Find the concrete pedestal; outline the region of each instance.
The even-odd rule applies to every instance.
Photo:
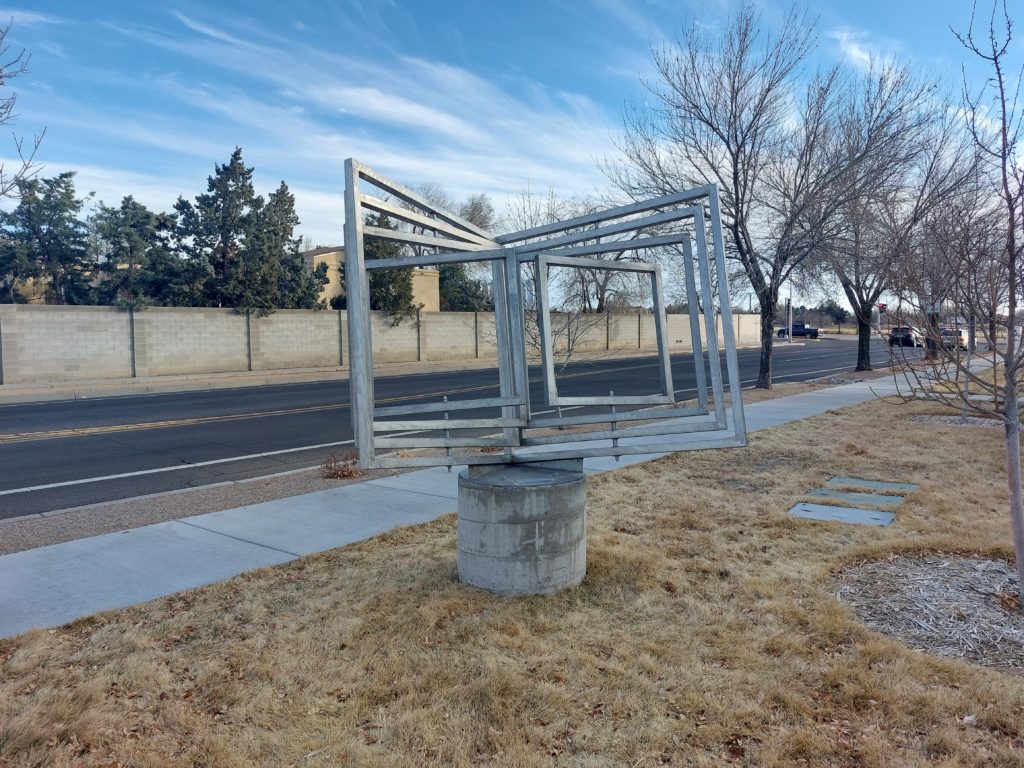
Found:
[[[459,579],[465,583],[502,595],[548,594],[579,583],[586,573],[586,490],[582,462],[552,462],[535,465],[488,466],[470,467],[459,475],[457,556]]]

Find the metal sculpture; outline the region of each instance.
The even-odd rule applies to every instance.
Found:
[[[351,403],[355,440],[362,468],[514,464],[745,445],[746,437],[716,186],[705,186],[496,237],[355,160],[346,160],[345,237]],[[498,357],[498,395],[379,407],[375,406],[368,272],[378,269],[433,266],[471,262],[491,263]],[[623,270],[651,276],[660,378],[657,394],[566,397],[557,392],[547,275],[551,267]],[[601,254],[650,251],[671,246],[682,247],[697,390],[696,405],[679,405],[674,391],[660,265],[653,263],[600,259]],[[535,297],[544,393],[539,402],[531,398],[524,318],[524,296],[531,287]],[[364,259],[364,242],[371,237],[415,247],[417,255],[371,260]],[[411,226],[414,231],[401,231],[365,225],[364,214],[376,212]],[[685,432],[704,436],[682,442],[670,439]],[[365,193],[363,185],[375,187],[393,200]],[[718,277],[717,298],[711,282],[712,257]],[[533,286],[524,277],[524,265],[532,265]],[[725,403],[726,385],[732,398],[729,411]],[[566,416],[566,407],[579,411]]]

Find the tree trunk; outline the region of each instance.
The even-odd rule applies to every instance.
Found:
[[[771,389],[772,383],[772,356],[774,332],[773,322],[774,318],[774,307],[770,306],[766,309],[762,303],[760,315],[761,325],[761,348],[758,379],[756,384],[756,388]]]
[[[1005,431],[1006,437],[1007,477],[1010,505],[1010,512],[1018,578],[1018,590],[1020,605],[1024,609],[1024,494],[1022,490],[1021,458],[1020,447],[1020,421],[1017,400],[1016,385],[1016,376],[1007,376],[1007,383],[1005,389],[1006,426]]]
[[[862,316],[863,313],[857,313],[857,320],[858,342],[856,371],[869,371],[873,370],[871,362],[870,347],[872,329],[870,323],[864,320]]]

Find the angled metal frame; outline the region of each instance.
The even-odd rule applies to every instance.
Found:
[[[349,311],[349,357],[353,427],[361,465],[366,468],[509,463],[653,453],[743,445],[747,441],[726,280],[718,280],[718,299],[731,410],[727,410],[716,312],[712,300],[711,269],[726,274],[717,188],[709,186],[621,206],[495,238],[452,212],[442,210],[420,194],[351,159],[346,161],[345,220],[346,282]],[[498,356],[497,396],[375,407],[368,276],[373,270],[469,262],[491,263]],[[660,392],[648,396],[570,397],[558,396],[550,331],[550,304],[545,277],[551,266],[626,271],[651,275],[658,351]],[[660,265],[593,258],[608,253],[635,253],[668,246],[682,247],[697,386],[697,406],[675,403]],[[545,396],[537,411],[531,410],[525,337],[524,292],[521,264],[535,264]],[[433,252],[366,262],[365,239],[378,238]],[[371,210],[416,228],[413,233],[367,226],[362,216]],[[405,205],[364,192],[360,185],[371,185]],[[671,435],[701,434],[699,441],[672,442]],[[402,449],[425,449],[428,453],[402,454]],[[710,218],[710,243],[705,220],[705,205]],[[501,414],[482,418],[475,410]],[[565,427],[589,427],[597,429],[566,431]],[[703,319],[695,297],[702,296]]]
[[[667,342],[667,321],[665,315],[661,269],[659,265],[640,262],[624,262],[553,255],[539,252],[535,257],[535,280],[537,303],[537,313],[546,404],[550,406],[585,405],[642,405],[671,404],[675,402],[670,355]],[[658,348],[660,385],[660,393],[649,395],[625,396],[566,396],[558,394],[554,357],[554,342],[550,320],[551,309],[548,291],[548,269],[552,266],[580,269],[598,269],[649,274],[651,281]]]

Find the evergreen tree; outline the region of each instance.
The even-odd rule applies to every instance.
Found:
[[[208,265],[208,277],[203,288],[203,305],[236,307],[255,298],[249,291],[257,289],[242,285],[248,275],[260,271],[242,263],[242,252],[252,231],[252,220],[264,203],[256,196],[252,182],[253,168],[244,165],[240,148],[236,148],[227,164],[215,166],[214,175],[208,178],[207,193],[196,196],[194,205],[180,196],[175,206],[179,221],[176,243],[177,251],[197,265]],[[257,297],[253,306],[260,306],[263,302]]]
[[[413,302],[412,268],[395,268],[383,270],[373,270],[368,272],[369,298],[371,309],[390,313],[396,325],[404,318],[414,316],[419,307]],[[400,244],[367,237],[364,242],[364,259],[368,261],[376,259],[396,258],[401,256],[402,248]],[[365,225],[387,229],[398,229],[386,214],[369,214],[364,221]],[[347,309],[345,293],[331,300],[331,309]],[[343,269],[340,275],[343,291],[345,287],[345,275]]]
[[[383,311],[392,315],[396,323],[404,317],[413,315],[418,308],[413,301],[412,268],[397,268],[396,269],[374,270],[369,273],[369,296],[371,309]],[[367,237],[364,246],[364,256],[366,260],[394,258],[401,255],[401,246],[397,243]],[[365,225],[386,229],[397,229],[386,214],[370,214],[365,221]]]
[[[464,263],[439,266],[440,311],[462,311],[467,312],[492,311],[494,307],[492,297],[485,282],[471,278]]]
[[[149,302],[146,293],[146,276],[150,269],[150,258],[152,249],[165,247],[161,235],[167,224],[167,216],[154,213],[128,195],[117,208],[100,204],[97,211],[90,219],[91,228],[98,245],[99,269],[103,278],[97,289],[97,299],[102,303],[136,308]]]
[[[208,179],[207,192],[196,197],[194,204],[180,198],[175,207],[179,215],[177,235],[178,248],[193,266],[204,265],[208,274],[203,287],[203,304],[268,314],[278,308],[320,308],[319,292],[328,279],[326,265],[311,273],[306,269],[299,252],[301,239],[294,234],[299,222],[295,209],[295,200],[284,181],[266,200],[256,195],[252,181],[253,168],[244,165],[240,148],[236,148],[227,164],[215,166],[215,174]]]
[[[94,268],[88,247],[86,224],[79,219],[84,201],[75,196],[74,172],[66,172],[54,177],[18,181],[19,203],[11,212],[0,212],[0,223],[5,235],[0,251],[0,275],[6,289],[3,301],[16,301],[15,288],[31,277],[42,281],[45,300],[53,304],[74,304],[91,303],[93,292],[89,284]]]
[[[300,221],[295,211],[295,201],[286,184],[282,181],[278,189],[269,196],[264,212],[262,229],[265,246],[279,265],[277,292],[277,306],[281,308],[298,309],[322,309],[325,303],[318,297],[328,280],[327,263],[322,263],[313,271],[308,270],[301,256],[302,238],[293,234]]]

